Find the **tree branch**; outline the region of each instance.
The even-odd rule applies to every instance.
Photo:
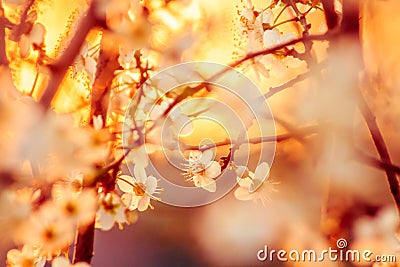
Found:
[[[373,162],[369,159],[370,162],[383,166],[386,174],[391,193],[396,205],[399,212],[400,212],[400,186],[399,181],[396,174],[396,170],[391,167],[393,165],[385,142],[382,134],[376,121],[376,118],[372,111],[368,105],[363,95],[360,92],[360,100],[359,107],[364,118],[366,122],[375,146],[378,153],[382,162],[381,163]]]
[[[89,265],[94,254],[94,249],[93,245],[94,245],[95,223],[95,218],[93,218],[93,221],[88,225],[83,226],[79,226],[77,227],[76,238],[74,246],[73,262],[74,264],[80,262],[87,262]]]
[[[325,15],[325,19],[329,30],[331,30],[335,29],[338,25],[339,17],[338,19],[338,14],[336,13],[333,0],[321,0],[323,7]]]
[[[5,17],[4,11],[1,0],[0,2],[0,66],[8,66],[9,63],[7,58],[6,51],[5,31],[6,25],[6,21],[7,21]]]
[[[334,37],[338,34],[336,33],[331,33],[333,34],[312,35],[305,37],[298,38],[276,46],[274,47],[247,54],[245,57],[228,65],[229,67],[223,69],[210,77],[203,82],[194,87],[189,87],[179,96],[175,100],[166,110],[163,114],[168,114],[172,109],[175,105],[182,101],[192,94],[206,86],[206,84],[213,81],[224,75],[226,73],[232,68],[238,67],[245,62],[257,57],[273,53],[288,46],[296,44],[300,42],[311,41],[321,41],[328,40]]]
[[[318,132],[318,126],[308,126],[296,130],[295,132],[289,133],[273,136],[259,137],[251,138],[247,140],[237,140],[240,142],[234,142],[234,146],[239,146],[245,143],[253,144],[257,144],[269,142],[282,142],[292,138],[297,138],[306,136],[314,134]],[[231,145],[233,144],[230,140],[226,140],[217,143],[208,145],[200,148],[197,146],[189,145],[185,146],[185,150],[198,150],[202,152],[217,147]]]
[[[93,86],[91,101],[91,113],[90,124],[93,124],[93,116],[101,116],[104,122],[106,122],[107,114],[109,103],[109,98],[112,82],[115,76],[114,73],[119,67],[118,59],[119,55],[118,45],[110,45],[110,40],[107,40],[107,36],[103,34],[100,46],[100,52],[96,71],[96,75]],[[77,228],[77,237],[75,241],[73,263],[82,262],[90,263],[93,256],[95,227],[95,217],[90,225]],[[101,171],[97,179],[89,184],[83,186],[90,187],[95,186],[98,181],[102,182],[102,186],[107,190],[115,189],[115,180],[108,172],[113,169],[108,168]],[[122,160],[111,165],[114,170],[118,168]]]
[[[97,18],[96,13],[96,1],[92,1],[86,15],[82,20],[79,25],[78,29],[71,41],[70,44],[64,52],[55,63],[48,66],[51,73],[51,77],[42,97],[41,96],[40,103],[45,109],[50,109],[51,103],[57,92],[59,87],[63,80],[67,72],[70,65],[72,65],[81,48],[82,45],[87,35],[91,29],[99,25],[103,22]]]
[[[378,159],[365,153],[358,149],[356,149],[356,151],[358,158],[361,162],[366,163],[371,166],[375,168],[384,170],[388,170],[395,173],[400,174],[400,166],[395,165],[386,161]]]
[[[91,116],[90,121],[92,121],[93,116],[102,116],[104,123],[106,120],[107,110],[108,108],[112,82],[114,78],[114,73],[120,66],[118,61],[119,53],[118,49],[118,45],[114,45],[110,46],[109,42],[111,42],[103,35],[100,47],[100,52],[97,67],[95,80],[93,85],[91,101]]]

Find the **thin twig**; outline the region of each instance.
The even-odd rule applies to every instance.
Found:
[[[396,172],[394,173],[400,174],[400,166],[392,164],[392,163],[376,158],[365,153],[358,149],[356,149],[356,152],[359,160],[364,163],[367,163],[368,165],[378,169],[386,170],[390,170],[392,172]]]
[[[307,37],[303,37],[292,40],[275,46],[271,48],[264,49],[256,52],[248,53],[245,57],[230,64],[225,68],[213,75],[209,78],[194,87],[187,87],[181,95],[177,97],[173,103],[172,102],[163,114],[168,114],[172,109],[175,105],[182,101],[188,96],[193,94],[199,90],[203,88],[209,83],[211,83],[222,76],[233,68],[237,67],[245,62],[260,56],[271,54],[288,46],[294,45],[300,42],[311,41],[309,42],[316,41],[323,41],[328,40],[333,37],[337,35],[337,33],[332,33],[328,34],[316,35],[311,35]]]
[[[309,75],[313,74],[310,71],[300,74],[291,80],[288,81],[281,85],[274,87],[270,87],[269,91],[268,92],[264,94],[264,98],[266,98],[267,99],[280,92],[295,85],[300,82],[305,80],[311,76]]]
[[[282,142],[292,138],[297,138],[300,136],[306,136],[314,134],[318,132],[318,126],[309,126],[298,129],[292,133],[288,133],[274,136],[260,137],[251,138],[247,140],[239,140],[234,142],[234,146],[238,147],[239,146],[246,143],[253,144],[257,144],[269,142]],[[185,146],[185,150],[198,150],[202,152],[216,147],[232,145],[232,143],[230,140],[223,141],[212,144],[199,148],[199,146],[195,146],[191,145]]]

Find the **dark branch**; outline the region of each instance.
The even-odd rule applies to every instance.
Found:
[[[0,66],[8,66],[8,62],[9,63],[7,58],[6,51],[5,35],[6,21],[7,21],[5,17],[4,11],[1,0],[0,2]]]
[[[375,146],[379,155],[386,174],[390,189],[392,195],[396,204],[398,210],[400,211],[400,186],[399,181],[396,174],[396,171],[391,168],[392,164],[388,149],[385,142],[382,134],[376,121],[376,118],[372,111],[368,105],[364,97],[360,93],[360,102],[359,106],[362,114],[366,122],[368,127]]]
[[[376,158],[365,153],[358,149],[356,149],[356,152],[359,160],[364,163],[368,164],[368,165],[378,169],[387,170],[400,174],[400,166],[395,165],[389,162],[384,161]]]
[[[74,248],[73,262],[74,264],[78,262],[87,262],[89,265],[94,254],[94,245],[95,223],[95,218],[93,218],[93,222],[88,225],[82,226],[78,226]]]
[[[331,30],[335,29],[338,25],[339,18],[338,15],[335,10],[334,4],[334,0],[321,0],[321,2],[322,2],[325,15],[326,22],[329,30]]]
[[[92,3],[86,15],[82,20],[79,25],[78,29],[67,48],[57,61],[53,64],[48,66],[51,72],[50,80],[46,89],[43,95],[40,100],[40,104],[46,109],[49,109],[52,101],[56,94],[67,72],[70,65],[72,65],[81,48],[82,45],[85,40],[87,35],[91,29],[101,24],[101,21],[97,18],[96,13],[96,1],[92,1]]]

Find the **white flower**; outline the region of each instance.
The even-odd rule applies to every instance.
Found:
[[[272,48],[279,45],[289,42],[295,39],[295,34],[292,32],[285,34],[280,34],[278,30],[278,29],[275,28],[271,30],[266,30],[263,34],[263,44],[265,48]]]
[[[116,222],[120,224],[127,222],[125,211],[126,213],[126,208],[120,198],[117,194],[113,192],[106,193],[108,194],[101,193],[99,197],[99,207],[96,216],[96,227],[106,231],[112,228]]]
[[[45,257],[40,256],[38,248],[35,247],[30,245],[24,245],[21,250],[15,249],[8,251],[7,256],[7,267],[42,267],[45,265],[46,261]]]
[[[270,200],[269,195],[277,190],[273,187],[276,183],[272,181],[267,179],[270,169],[267,163],[263,161],[256,169],[254,173],[248,171],[247,167],[241,166],[237,167],[236,172],[238,176],[238,180],[239,187],[235,190],[234,194],[237,199],[245,201],[252,200],[256,203],[259,199],[264,206],[265,202]]]
[[[54,258],[52,262],[52,267],[90,267],[90,265],[89,264],[84,262],[80,262],[73,264],[70,263],[69,259],[63,256],[59,256],[55,258]]]
[[[187,168],[186,172],[184,175],[185,179],[190,182],[193,182],[196,187],[200,187],[210,192],[216,192],[216,184],[214,179],[221,174],[221,166],[218,162],[211,160],[215,157],[212,150],[208,150],[203,153],[197,150],[193,150],[195,151],[190,151],[189,162],[186,166]]]
[[[296,59],[291,56],[287,56],[283,55],[282,56],[275,54],[271,54],[264,57],[265,64],[270,65],[270,69],[273,71],[274,76],[278,77],[282,77],[285,73],[287,68],[290,67],[296,68],[296,67],[300,66],[301,62],[300,60]],[[263,35],[263,44],[265,48],[272,48],[288,42],[295,39],[294,33],[292,32],[285,34],[280,34],[276,28],[271,30],[266,30]]]
[[[147,176],[144,168],[138,165],[135,165],[134,170],[134,174],[135,178],[127,175],[120,175],[117,181],[118,186],[124,193],[122,196],[122,200],[127,206],[131,210],[137,209],[140,211],[145,211],[148,207],[153,208],[150,202],[151,199],[158,199],[153,196],[153,194],[159,192],[157,188],[157,179],[152,176]]]

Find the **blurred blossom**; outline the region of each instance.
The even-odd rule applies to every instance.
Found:
[[[399,228],[398,215],[397,211],[392,207],[385,207],[374,217],[362,217],[355,223],[353,231],[355,239],[352,244],[352,249],[365,250],[371,250],[375,255],[379,254],[383,255],[392,254],[400,249],[400,241],[397,236]]]
[[[96,228],[100,228],[101,230],[108,231],[113,227],[115,223],[122,224],[127,222],[126,213],[126,208],[120,197],[114,192],[110,192],[108,193],[100,193],[99,198],[99,205],[96,216]]]
[[[74,237],[75,228],[66,218],[64,213],[52,202],[47,202],[40,207],[38,211],[35,211],[25,223],[22,230],[17,234],[16,239],[19,243],[37,246],[40,250],[41,255],[48,257],[52,257],[67,249],[69,244],[73,241]]]
[[[80,262],[73,264],[70,263],[69,259],[63,256],[58,256],[52,260],[52,267],[90,267],[90,265],[89,264],[84,262]]]
[[[0,226],[3,231],[9,234],[2,237],[7,238],[13,237],[18,234],[18,232],[24,225],[29,218],[32,211],[32,203],[37,199],[41,192],[28,188],[17,190],[0,190]]]
[[[73,226],[78,224],[83,225],[89,224],[93,219],[96,211],[97,205],[97,200],[96,195],[93,189],[85,189],[77,194],[70,188],[53,187],[52,195],[55,206],[63,213],[65,220],[69,221]]]
[[[239,202],[235,199],[228,197],[206,207],[202,213],[194,221],[192,225],[195,235],[198,240],[205,259],[210,265],[225,266],[239,266],[255,264],[258,262],[256,254],[258,250],[264,247],[264,244],[270,244],[274,243],[281,233],[279,229],[279,222],[282,216],[270,209],[266,209],[262,206],[247,202]]]
[[[7,256],[7,267],[44,267],[46,262],[46,258],[40,255],[39,252],[38,248],[30,245],[24,245],[21,250],[15,249],[8,251]]]

